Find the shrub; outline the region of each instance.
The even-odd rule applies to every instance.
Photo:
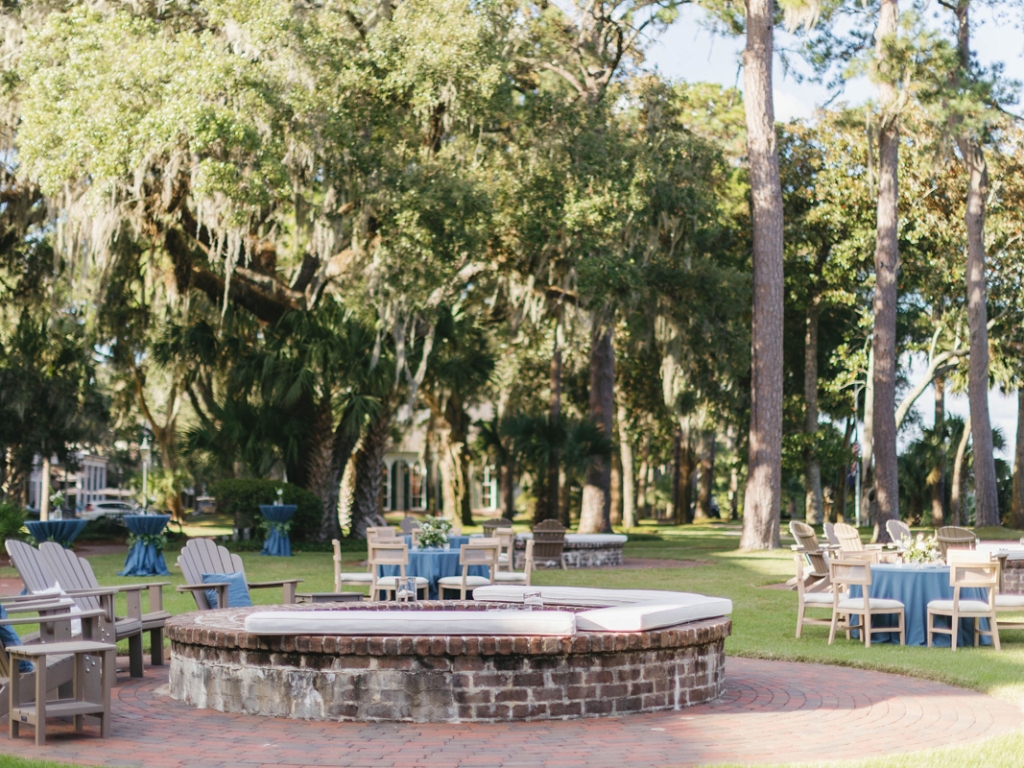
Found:
[[[25,537],[25,522],[26,516],[25,511],[20,505],[9,502],[0,502],[0,541],[5,542],[9,539],[21,539]]]
[[[316,495],[298,486],[280,481],[260,479],[231,479],[214,483],[210,488],[210,493],[216,498],[218,511],[232,516],[240,528],[254,526],[265,537],[268,531],[265,520],[259,510],[259,504],[277,504],[277,490],[283,489],[283,503],[296,505],[297,509],[292,521],[290,536],[293,540],[302,541],[314,539],[319,531],[322,514],[321,501]]]

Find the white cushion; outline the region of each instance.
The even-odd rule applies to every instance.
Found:
[[[73,615],[81,614],[82,610],[74,600],[68,596],[58,581],[54,581],[54,586],[31,594],[34,596],[49,597],[55,597],[61,605],[69,605],[69,613]],[[83,631],[82,624],[82,620],[75,618],[70,621],[70,629],[73,636],[81,636]]]
[[[826,592],[804,592],[804,604],[826,605],[831,606],[833,603],[833,594]]]
[[[654,601],[587,611],[576,614],[576,626],[578,630],[592,631],[632,632],[656,629],[723,615],[725,609],[732,610],[730,601],[717,598],[705,598],[705,602],[694,602],[686,604],[677,602],[669,603]]]
[[[978,613],[989,613],[991,610],[987,602],[978,600],[970,600],[960,599],[958,612],[963,613],[977,612]],[[928,602],[928,611],[947,611],[951,612],[953,609],[953,600],[936,600]]]
[[[400,577],[390,576],[382,577],[377,580],[377,586],[381,588],[395,588]],[[414,577],[416,582],[417,586],[429,586],[429,580],[423,577]]]
[[[541,599],[545,605],[561,605],[579,607],[607,607],[655,601],[666,603],[684,603],[705,602],[709,600],[720,600],[723,605],[723,611],[715,615],[726,615],[731,613],[732,605],[730,601],[719,598],[711,598],[693,593],[655,590],[640,590],[606,589],[575,587],[530,587],[507,584],[497,584],[475,590],[473,597],[477,600],[518,603],[523,602],[523,593],[527,590],[541,592]]]
[[[492,583],[489,579],[485,577],[470,575],[466,577],[465,584],[468,587],[480,587],[489,585]],[[443,577],[438,580],[439,586],[453,587],[457,587],[461,588],[462,584],[462,576],[457,577]]]
[[[997,594],[995,598],[995,604],[997,608],[1020,608],[1024,609],[1024,595]]]
[[[495,581],[501,583],[517,583],[526,584],[526,574],[522,572],[514,572],[500,571],[495,573]]]
[[[368,584],[372,582],[372,574],[365,572],[355,572],[351,573],[341,573],[340,576],[341,581],[355,583],[364,583]]]
[[[251,613],[245,620],[245,631],[253,634],[282,636],[312,634],[345,635],[533,635],[556,636],[573,635],[575,631],[574,614],[561,611],[528,611],[512,609],[508,610],[465,611],[353,610],[268,611]]]
[[[870,598],[869,603],[870,610],[887,610],[891,609],[895,610],[904,608],[903,603],[897,600],[878,598]],[[848,598],[840,601],[838,604],[839,610],[848,610],[854,612],[858,609],[864,610],[864,601],[861,596],[860,598]]]

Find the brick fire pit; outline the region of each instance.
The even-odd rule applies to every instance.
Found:
[[[269,637],[246,633],[245,617],[256,611],[304,609],[293,605],[204,611],[177,616],[166,623],[172,649],[170,688],[172,697],[198,707],[230,712],[316,720],[455,722],[562,719],[676,709],[709,701],[720,695],[724,680],[724,643],[732,623],[727,617],[701,620],[664,629],[635,632],[578,632],[573,636],[354,636],[317,635]],[[471,611],[517,608],[531,611],[522,605],[449,601],[402,604],[320,604],[307,609],[417,611],[452,609]]]

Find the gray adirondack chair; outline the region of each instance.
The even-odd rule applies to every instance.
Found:
[[[119,587],[80,586],[78,581],[65,583],[65,579],[70,579],[68,566],[55,572],[42,552],[22,542],[8,539],[5,546],[30,595],[38,599],[39,593],[55,588],[59,583],[61,588],[75,603],[81,611],[88,612],[101,608],[104,614],[100,621],[96,640],[113,643],[126,638],[129,643],[129,672],[132,677],[143,677],[142,623],[140,615],[118,618],[115,613],[115,596],[122,591],[140,591],[150,585]],[[95,579],[87,562],[83,560],[88,574],[95,585]],[[63,552],[63,548],[51,542],[55,547]],[[56,560],[55,554],[49,560]],[[77,556],[70,553],[77,561]]]
[[[149,582],[126,585],[119,585],[110,588],[125,594],[127,606],[127,618],[117,619],[117,623],[123,623],[129,620],[141,621],[141,631],[150,633],[151,645],[151,663],[156,666],[164,665],[164,646],[163,637],[165,622],[172,615],[163,609],[162,592],[164,586],[168,586],[172,582]],[[56,542],[49,541],[40,544],[39,549],[47,569],[73,599],[78,590],[92,591],[103,588],[98,582],[87,559],[78,557],[72,550],[66,549]],[[143,613],[141,595],[144,591],[148,593],[150,611]],[[86,604],[97,603],[98,598],[82,595],[80,607],[84,609]],[[117,628],[118,639],[129,630]],[[141,654],[138,668],[141,674]],[[139,642],[141,647],[141,632]],[[105,641],[101,635],[100,640]]]
[[[9,626],[40,624],[41,631],[38,635],[54,639],[42,642],[51,646],[54,642],[66,643],[72,639],[70,623],[73,618],[81,619],[83,624],[83,635],[87,638],[94,638],[98,633],[98,622],[105,613],[102,609],[87,611],[80,614],[69,614],[69,601],[38,599],[26,599],[23,595],[16,599],[2,598],[8,618],[0,620],[0,625]],[[64,693],[72,681],[74,673],[74,655],[64,655],[47,659],[45,680],[47,698],[53,698],[58,691]],[[0,639],[0,719],[10,712],[10,680],[12,667],[6,648]],[[34,673],[22,674],[19,689],[19,703],[24,704],[34,700],[36,677]],[[100,675],[86,675],[86,697],[94,701],[100,692]],[[22,645],[31,645],[28,636],[22,636]],[[35,615],[16,618],[11,615],[19,613]],[[95,659],[86,656],[87,664],[95,663]]]
[[[210,610],[211,607],[206,597],[206,590],[216,589],[217,593],[218,606],[226,606],[228,602],[228,582],[204,583],[201,575],[240,572],[244,575],[244,568],[241,558],[209,539],[198,538],[189,540],[181,551],[177,563],[187,581],[186,585],[178,586],[177,590],[183,592],[191,592],[199,610]],[[303,579],[288,579],[276,581],[256,582],[245,581],[249,589],[279,587],[283,588],[283,604],[295,604],[295,587]]]

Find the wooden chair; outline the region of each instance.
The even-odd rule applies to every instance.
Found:
[[[416,530],[421,528],[421,523],[410,515],[406,515],[402,520],[400,524],[400,529],[404,535],[410,535]]]
[[[1001,650],[996,612],[996,594],[998,590],[999,564],[993,561],[989,554],[967,550],[951,549],[946,553],[950,570],[950,584],[953,588],[953,600],[933,600],[928,603],[928,613],[927,646],[932,647],[934,633],[950,634],[952,651],[957,650],[960,618],[974,618],[974,645],[978,647],[981,634],[991,635],[996,652]],[[988,600],[960,599],[961,588],[982,588],[988,590]],[[951,625],[949,629],[935,626],[934,617],[942,615],[951,617]],[[990,623],[990,630],[981,630],[980,623],[981,618],[987,618]]]
[[[1003,569],[1005,565],[1005,558],[1001,555],[994,555],[992,560],[998,563],[1000,568],[999,589],[995,598],[995,606],[997,613],[1009,613],[1019,615],[1024,614],[1024,595],[1002,593],[1003,583]],[[1013,629],[1024,629],[1024,621],[1016,620],[1000,620],[1000,630]]]
[[[886,522],[886,530],[894,544],[900,545],[904,538],[910,539],[912,536],[910,528],[906,523],[900,520],[891,519]]]
[[[493,584],[497,569],[500,546],[499,540],[495,538],[479,538],[460,546],[460,557],[461,575],[457,577],[445,577],[438,580],[439,596],[443,598],[445,590],[459,590],[461,600],[467,599],[467,594],[477,587]],[[486,566],[488,570],[488,577],[467,575],[470,566]]]
[[[839,540],[835,533],[835,525],[829,521],[825,521],[823,524],[823,530],[827,541],[830,548],[836,549],[840,549],[841,545]]]
[[[900,637],[900,644],[905,646],[905,606],[898,600],[870,598],[870,587],[872,580],[870,564],[863,559],[831,559],[829,563],[830,569],[830,577],[833,587],[833,610],[830,624],[829,645],[833,644],[836,631],[840,626],[840,617],[844,616],[849,617],[846,628],[850,630],[856,629],[860,630],[866,647],[871,647],[871,634],[881,632],[892,633],[893,627],[872,628],[872,615],[898,614],[898,624],[896,629]],[[860,586],[862,590],[862,597],[849,597],[849,589],[854,586]],[[852,615],[858,616],[859,624],[853,624]]]
[[[181,551],[177,563],[187,581],[186,585],[176,587],[179,592],[191,592],[199,610],[210,610],[211,607],[206,597],[206,591],[213,588],[217,591],[218,606],[228,606],[228,584],[224,582],[212,583],[203,583],[202,574],[222,574],[238,572],[245,574],[243,562],[241,558],[208,538],[191,539]],[[258,582],[251,582],[246,579],[248,589],[257,589],[279,587],[283,590],[283,604],[295,604],[295,588],[303,579],[292,579]]]
[[[127,606],[126,617],[141,620],[142,632],[149,632],[151,643],[151,663],[156,666],[164,665],[164,644],[163,639],[165,623],[172,615],[163,609],[163,588],[172,582],[149,582],[130,585],[118,585],[114,588],[125,594]],[[90,590],[102,588],[95,576],[88,560],[79,557],[72,551],[55,542],[42,542],[38,548],[51,573],[73,597],[75,590]],[[85,597],[79,604],[80,608],[100,607],[96,597]],[[149,612],[142,613],[141,595],[144,591],[148,594]],[[102,642],[112,642],[105,635],[101,624],[100,636],[96,639]],[[118,631],[118,640],[122,636]]]
[[[371,575],[370,592],[370,600],[377,600],[380,592],[384,592],[387,598],[393,594],[397,595],[399,578],[406,578],[406,568],[408,564],[408,546],[402,539],[394,538],[373,540],[368,542],[368,563]],[[421,591],[425,600],[429,589],[429,579],[415,576],[417,597]],[[399,566],[399,576],[380,576],[380,566]]]
[[[864,545],[862,541],[858,530],[851,525],[844,523],[835,523],[834,528],[835,534],[840,544],[840,549],[842,553],[853,551],[861,551],[873,549],[881,550],[884,546],[874,544],[868,545]]]
[[[826,588],[830,580],[820,580],[808,589],[806,585],[806,575],[804,571],[805,560],[804,554],[797,552],[794,556],[796,575],[795,581],[798,595],[798,612],[796,630],[796,638],[801,638],[803,625],[812,625],[831,626],[831,617],[823,618],[807,617],[805,612],[809,609],[826,609],[831,610],[834,602],[832,592]]]
[[[40,636],[50,637],[52,641],[28,645],[23,637],[22,644],[12,647],[15,651],[34,648],[44,651],[39,657],[31,659],[35,665],[33,671],[14,674],[18,662],[0,640],[0,717],[8,715],[13,707],[26,710],[32,702],[47,702],[72,692],[77,667],[95,667],[99,660],[99,654],[109,654],[109,666],[105,663],[102,670],[109,675],[106,686],[100,674],[80,674],[78,692],[91,701],[103,700],[104,687],[108,695],[114,669],[113,662],[114,644],[96,643],[93,639],[99,634],[98,621],[105,616],[105,610],[97,609],[74,614],[69,613],[70,601],[42,599],[12,601],[10,605],[5,598],[5,608],[9,614],[8,618],[0,619],[0,625],[9,626],[40,624]],[[73,619],[81,619],[83,630],[79,640],[72,640],[71,623]],[[32,613],[36,615],[12,619],[14,613]],[[45,729],[37,730],[37,744],[45,735]],[[31,720],[38,710],[33,706],[33,713],[23,713]],[[69,645],[77,645],[82,650],[67,650]],[[89,649],[81,648],[80,643],[89,643]],[[109,716],[109,702],[105,712]]]
[[[977,537],[973,532],[965,528],[954,526],[945,526],[936,530],[936,539],[939,549],[941,557],[945,560],[950,549],[963,549],[974,550],[976,547]]]
[[[512,528],[497,528],[493,533],[491,538],[495,538],[499,541],[500,545],[498,568],[500,570],[510,571],[514,570],[514,556],[515,534]]]
[[[547,568],[552,563],[558,563],[563,570],[567,569],[564,557],[564,545],[566,530],[557,520],[550,519],[544,521],[533,527],[533,539],[535,543],[534,552],[535,564],[544,563]]]
[[[334,580],[334,592],[341,592],[343,585],[348,584],[362,586],[369,586],[372,582],[372,575],[368,569],[363,572],[342,572],[342,557],[339,539],[332,540],[333,550]]]
[[[25,543],[11,539],[5,545],[29,595],[37,599],[42,596],[53,597],[58,589],[66,594],[75,604],[78,610],[87,612],[101,609],[104,614],[98,625],[97,642],[113,643],[126,638],[129,644],[129,675],[136,678],[143,677],[143,661],[141,592],[150,588],[148,584],[127,585],[118,587],[99,587],[89,564],[55,542],[44,542],[38,550]],[[170,582],[156,583],[156,603],[162,616],[159,625],[160,644],[154,649],[154,664],[163,664],[162,622],[171,615],[162,611],[162,587]],[[123,591],[128,599],[128,615],[120,618],[115,614],[115,597]],[[151,608],[154,594],[150,592]],[[159,649],[159,663],[155,660]]]
[[[529,539],[526,543],[524,565],[524,572],[518,572],[510,570],[504,571],[500,569],[500,565],[493,575],[494,583],[509,584],[519,584],[527,586],[531,585],[532,577],[532,573],[534,566],[534,550],[535,542]]]
[[[789,527],[797,543],[793,547],[794,551],[801,553],[810,567],[809,571],[801,569],[801,576],[804,580],[804,586],[809,587],[822,581],[822,587],[829,585],[829,573],[827,559],[820,545],[812,527],[800,521],[791,521]],[[795,581],[788,586],[795,586]]]
[[[366,539],[368,543],[378,538],[385,539],[392,539],[396,538],[397,534],[396,530],[390,526],[371,526],[366,528]]]
[[[513,522],[506,518],[501,518],[494,520],[488,520],[483,523],[482,526],[484,537],[492,538],[495,530],[503,528],[512,528]]]

